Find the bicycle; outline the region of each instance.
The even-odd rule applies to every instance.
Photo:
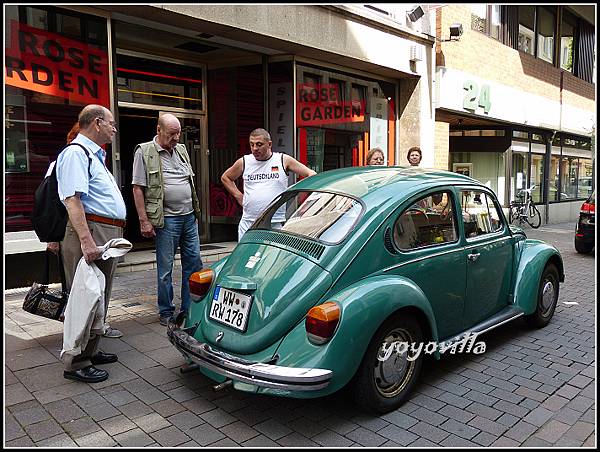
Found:
[[[539,228],[541,224],[541,215],[532,199],[532,191],[537,187],[533,185],[528,189],[520,190],[517,195],[521,200],[511,202],[509,206],[509,222],[512,224],[517,224],[520,226],[525,222],[535,229]]]

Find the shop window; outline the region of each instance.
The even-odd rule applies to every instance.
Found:
[[[544,141],[542,136],[543,135],[534,133],[532,134],[531,135],[531,140],[534,142],[543,143]]]
[[[505,171],[505,164],[503,152],[450,152],[450,164],[453,172],[460,173],[477,180],[484,184],[495,192],[498,196],[501,203],[504,203]]]
[[[464,226],[464,231],[466,239],[482,236],[496,232],[502,229],[502,224],[501,217],[496,206],[491,198],[487,193],[477,190],[462,190],[460,193],[461,213]]]
[[[563,156],[561,159],[561,192],[565,194],[565,199],[573,199],[577,197],[577,163],[578,159],[575,157],[568,157]]]
[[[525,186],[528,180],[528,153],[524,152],[519,152],[513,151],[512,158],[511,192],[511,200],[516,200],[516,195],[520,190],[529,188]]]
[[[366,87],[361,85],[353,84],[352,85],[352,101],[353,105],[365,105],[366,95]]]
[[[575,19],[568,12],[563,10],[560,31],[560,68],[573,73],[574,65],[575,33],[576,23]]]
[[[31,26],[37,28],[44,30],[48,30],[48,11],[35,8],[31,7],[26,9],[26,17],[27,15],[26,23]]]
[[[346,98],[345,91],[345,83],[344,81],[333,78],[329,78],[329,83],[334,89],[336,93],[336,98],[335,102],[338,103],[344,102],[345,98]]]
[[[119,101],[140,104],[156,105],[180,108],[191,110],[203,110],[202,98],[203,72],[202,68],[188,65],[182,65],[127,55],[119,53],[117,57],[117,89]]]
[[[548,8],[544,7],[537,8],[537,57],[550,63],[554,63],[554,50],[555,28],[555,13]]]
[[[528,141],[529,139],[529,133],[524,131],[513,130],[513,134],[512,135],[514,139],[519,140],[523,140]]]
[[[321,83],[321,77],[317,75],[311,74],[304,72],[303,77],[303,81],[305,85],[309,85],[310,86],[315,87]]]
[[[66,36],[77,38],[81,36],[82,34],[81,18],[59,13],[56,16],[57,32],[62,34]]]
[[[560,155],[551,155],[550,166],[550,174],[549,181],[550,179],[549,190],[549,202],[554,202],[563,200],[568,198],[567,194],[563,192],[560,181]]]
[[[5,110],[5,232],[32,231],[30,220],[35,190],[42,180],[50,164],[64,147],[67,134],[76,121],[82,106],[91,103],[110,106],[109,95],[110,91],[109,76],[107,26],[106,19],[66,11],[51,7],[46,8],[10,5],[5,7],[5,83],[4,88]],[[85,29],[95,29],[96,36],[94,41],[90,40]],[[31,45],[22,47],[20,37],[29,37]],[[108,164],[112,160],[110,145],[106,145]]]
[[[403,212],[397,220],[394,226],[393,239],[396,246],[401,250],[405,251],[428,246],[439,245],[447,243],[456,242],[458,237],[455,216],[453,212],[452,195],[448,192],[439,192],[420,199]]]
[[[531,177],[529,187],[535,184],[535,188],[532,192],[532,200],[537,203],[542,203],[543,199],[542,196],[543,192],[544,170],[544,166],[545,156],[542,154],[531,154]]]
[[[577,198],[587,198],[592,192],[594,188],[593,181],[593,163],[592,159],[583,158],[579,158],[577,164],[578,169],[577,192]]]
[[[535,26],[535,20],[536,6],[519,6],[518,9],[519,26],[518,45],[518,50],[522,51],[529,54],[534,55],[535,50],[534,46],[535,40],[535,36],[534,32]]]
[[[299,160],[318,172],[343,167],[364,165],[368,150],[374,147],[380,147],[384,152],[387,165],[394,165],[395,161],[396,85],[382,80],[369,79],[346,72],[329,70],[309,65],[297,65],[296,105],[297,145]]]

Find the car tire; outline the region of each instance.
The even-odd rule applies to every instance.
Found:
[[[414,361],[409,361],[406,354],[400,354],[395,351],[384,362],[377,358],[385,356],[384,350],[397,341],[404,341],[410,344],[421,344],[423,340],[422,328],[417,320],[409,315],[397,314],[386,320],[377,331],[371,340],[351,385],[352,393],[356,403],[371,412],[382,413],[388,412],[397,408],[404,403],[418,380],[424,359],[422,352]]]
[[[546,265],[541,277],[538,290],[536,308],[533,314],[525,316],[526,321],[531,327],[540,328],[548,324],[554,313],[557,303],[559,295],[559,272],[554,264],[550,263]]]
[[[584,254],[589,254],[592,250],[594,245],[590,243],[586,243],[576,240],[574,242],[577,253]]]

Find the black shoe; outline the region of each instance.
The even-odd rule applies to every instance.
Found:
[[[112,363],[118,361],[118,357],[116,354],[112,354],[108,353],[98,352],[98,353],[92,356],[90,360],[92,364],[96,365]]]
[[[95,368],[91,365],[74,371],[64,371],[63,374],[64,378],[74,380],[90,383],[100,382],[106,380],[108,377],[108,372],[104,370]]]

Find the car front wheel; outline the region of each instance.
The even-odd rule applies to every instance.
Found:
[[[415,349],[419,347],[423,340],[422,328],[414,317],[400,314],[388,319],[376,332],[369,345],[354,379],[352,392],[357,403],[368,410],[383,413],[396,409],[405,401],[415,385],[421,370],[423,359],[422,352],[413,360],[415,354],[410,352],[410,347],[413,343]]]
[[[547,264],[541,278],[538,290],[536,309],[534,313],[525,317],[526,322],[534,327],[539,328],[543,327],[548,324],[555,310],[559,294],[559,274],[555,264]]]

